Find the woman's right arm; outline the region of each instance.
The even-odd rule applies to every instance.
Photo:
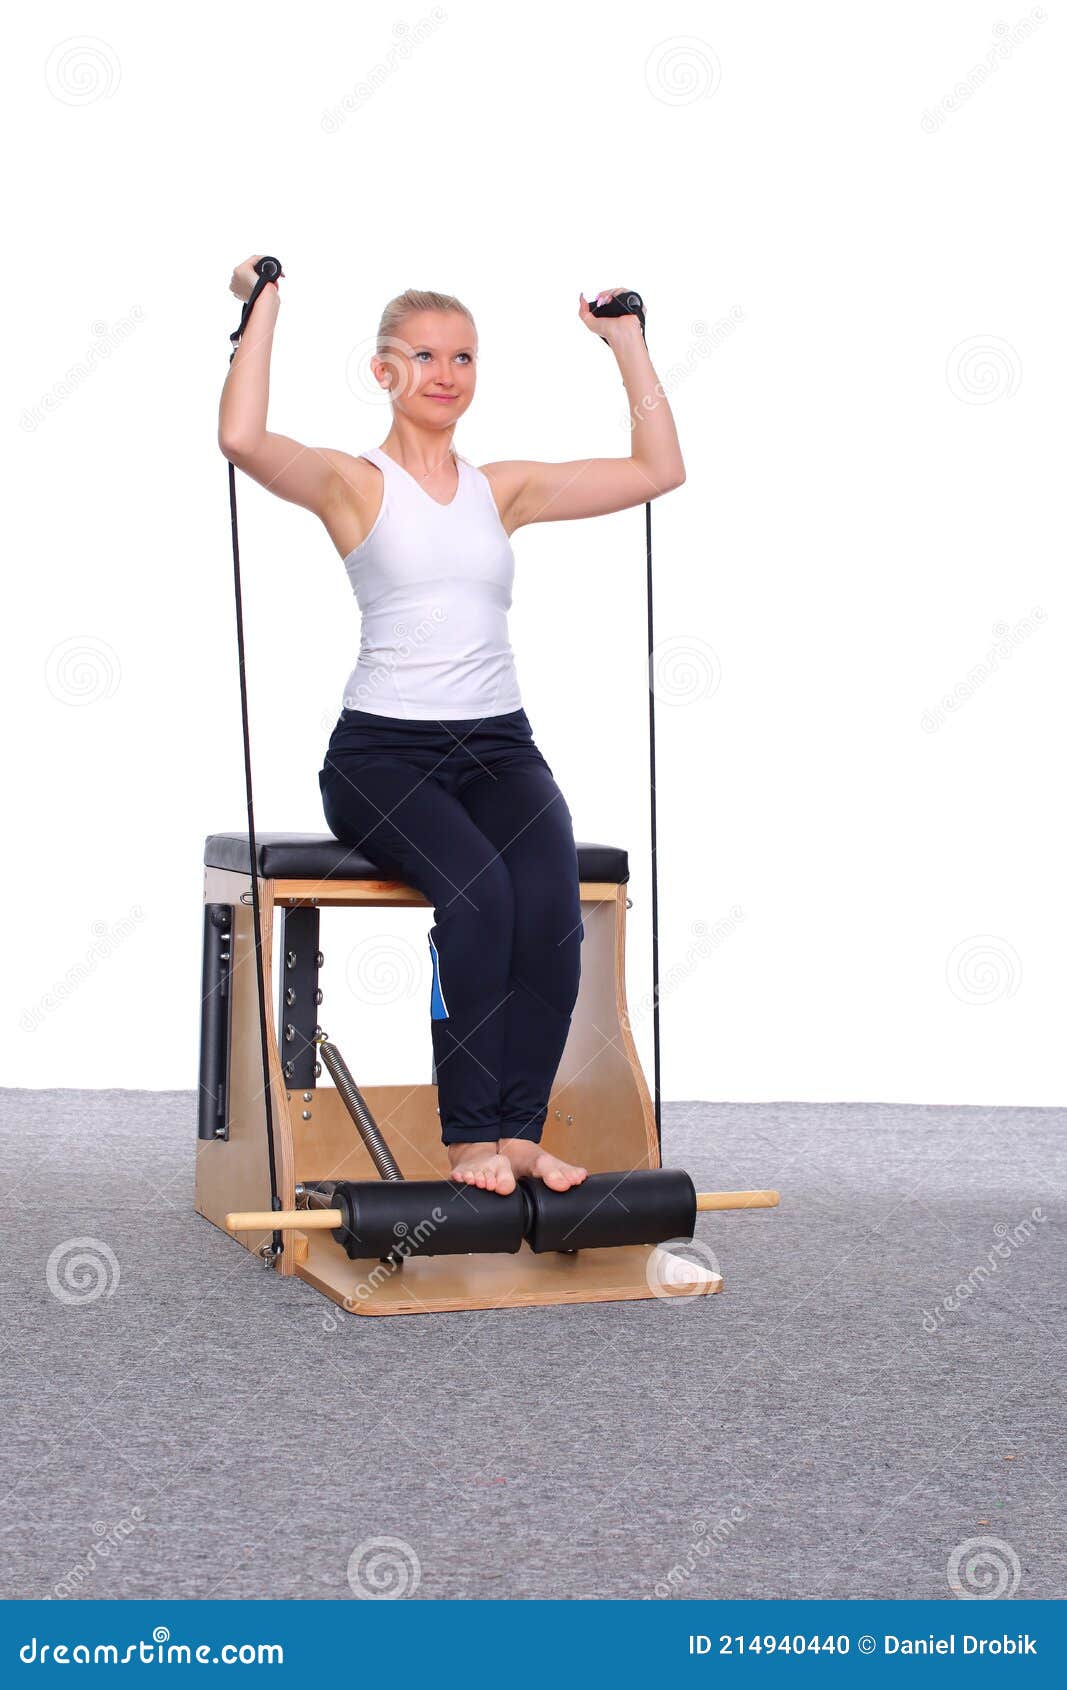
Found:
[[[284,499],[314,511],[332,531],[353,503],[352,457],[341,451],[306,446],[287,436],[266,430],[270,366],[274,327],[280,307],[278,287],[269,283],[258,296],[229,368],[220,399],[218,434],[219,448],[232,464]],[[254,256],[235,269],[230,289],[242,302],[248,299],[257,281]]]

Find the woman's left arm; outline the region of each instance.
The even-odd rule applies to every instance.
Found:
[[[483,466],[509,534],[519,527],[534,522],[582,518],[606,514],[648,502],[683,484],[686,475],[671,409],[652,365],[637,316],[629,314],[615,318],[595,318],[581,295],[580,319],[595,333],[605,338],[614,354],[625,386],[631,419],[631,455],[624,458],[590,458],[559,463],[513,460]],[[626,290],[610,289],[598,298]]]

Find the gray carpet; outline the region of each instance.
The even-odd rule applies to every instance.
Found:
[[[423,1598],[952,1598],[948,1562],[971,1539],[1000,1546],[956,1556],[963,1582],[995,1577],[1022,1599],[1064,1596],[1064,1133],[1067,1111],[869,1104],[666,1104],[665,1163],[689,1167],[699,1187],[779,1186],[778,1210],[699,1217],[698,1239],[715,1250],[727,1283],[719,1297],[383,1319],[344,1317],[303,1282],[280,1279],[192,1211],[194,1094],[10,1090],[0,1095],[8,1209],[3,1290],[4,1507],[0,1513],[4,1597],[353,1598],[349,1579]],[[78,1272],[69,1241],[84,1239],[103,1266],[109,1288],[90,1302],[70,1301]]]

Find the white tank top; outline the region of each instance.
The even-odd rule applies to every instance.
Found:
[[[343,560],[361,611],[360,651],[344,691],[343,706],[372,714],[410,719],[465,719],[504,714],[521,708],[520,690],[507,625],[514,575],[514,555],[486,475],[453,451],[459,478],[455,498],[446,506],[434,499],[408,471],[378,447],[359,453],[379,467],[384,477],[382,505],[368,536]]]

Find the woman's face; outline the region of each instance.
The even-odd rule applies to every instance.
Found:
[[[477,336],[472,321],[456,311],[428,311],[407,315],[386,351],[371,360],[376,379],[390,394],[395,408],[424,428],[450,427],[471,403],[476,383]]]

